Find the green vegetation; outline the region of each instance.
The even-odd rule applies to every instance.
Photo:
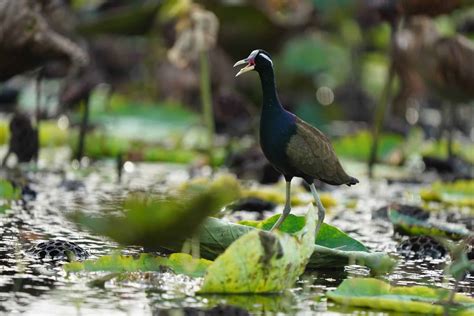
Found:
[[[217,212],[225,205],[239,198],[239,188],[237,180],[231,176],[221,175],[211,182],[194,182],[181,189],[167,195],[153,195],[146,193],[130,193],[124,201],[114,206],[114,211],[123,210],[123,214],[109,213],[105,212],[102,217],[93,218],[88,214],[77,211],[70,216],[71,219],[96,233],[107,236],[124,245],[140,245],[152,249],[159,247],[164,247],[171,243],[178,243],[180,246],[185,239],[192,236],[199,228],[201,223],[209,216]]]
[[[360,242],[350,237],[339,229],[326,223],[323,223],[320,229],[320,231],[315,242],[316,244],[324,247],[350,251],[361,251],[368,252],[368,249]],[[301,216],[297,216],[290,214],[285,220],[280,228],[281,231],[292,234],[300,231],[305,224],[305,217]],[[242,221],[238,223],[267,231],[271,229],[280,216],[279,213],[263,221]]]
[[[4,212],[8,209],[10,208],[11,204],[12,201],[17,200],[21,198],[21,190],[13,185],[10,181],[4,179],[0,179],[0,214]]]
[[[310,208],[305,218],[307,223],[298,231],[291,235],[278,231],[271,233],[254,230],[240,237],[227,248],[224,253],[219,256],[209,268],[199,293],[274,293],[281,292],[292,287],[298,278],[304,271],[310,257],[313,252],[316,225],[315,208]]]
[[[118,254],[114,254],[100,257],[94,260],[86,260],[82,262],[73,262],[69,263],[64,266],[65,271],[70,272],[79,272],[84,271],[89,272],[102,271],[123,273],[124,272],[134,272],[161,271],[165,268],[170,268],[175,274],[184,274],[193,277],[203,277],[207,269],[212,262],[204,259],[193,259],[190,254],[176,253],[166,257],[159,257],[146,254],[142,254],[137,258],[130,256],[122,256]]]
[[[474,180],[460,180],[450,183],[444,183],[439,181],[435,182],[429,187],[421,190],[420,195],[423,200],[429,202],[441,202],[445,204],[458,206],[462,207],[464,206],[470,208],[472,214],[474,211]]]
[[[365,278],[345,279],[340,286],[335,290],[327,293],[328,298],[340,304],[347,306],[351,306],[364,307],[376,310],[385,310],[405,313],[442,314],[449,313],[449,315],[471,315],[474,311],[474,299],[460,294],[456,294],[454,299],[455,305],[448,307],[446,303],[450,295],[450,291],[445,289],[420,286],[407,287],[405,286],[391,286],[387,283],[381,280]]]
[[[327,225],[325,229],[321,229],[318,238],[314,247],[314,251],[308,263],[307,267],[311,269],[332,268],[342,268],[347,265],[352,264],[357,264],[366,266],[371,269],[373,274],[382,274],[390,272],[394,267],[396,262],[385,253],[363,250],[364,246],[359,242],[351,238],[337,228]],[[214,260],[243,235],[255,230],[254,226],[258,226],[258,223],[246,221],[244,223],[251,226],[242,225],[215,218],[209,218],[203,225],[199,232],[200,251],[202,257],[210,260]],[[299,231],[303,222],[301,218],[292,216],[290,222],[282,227],[282,231],[287,233]],[[180,251],[181,244],[176,243],[165,248],[175,252]]]
[[[469,235],[469,231],[464,227],[446,223],[431,222],[417,219],[408,215],[404,215],[395,210],[391,209],[389,212],[389,217],[394,226],[394,229],[408,235],[420,235],[433,236],[446,237],[455,240],[461,239]]]

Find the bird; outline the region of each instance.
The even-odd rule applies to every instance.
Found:
[[[284,108],[280,102],[276,87],[273,62],[269,53],[261,49],[257,49],[252,51],[248,57],[235,63],[234,67],[246,65],[237,72],[236,77],[253,70],[259,74],[263,95],[260,122],[260,145],[265,156],[274,168],[284,176],[286,183],[286,200],[282,214],[272,228],[272,231],[279,228],[291,211],[291,180],[295,177],[302,178],[309,186],[318,210],[318,219],[316,230],[317,235],[325,216],[325,211],[315,187],[314,181],[319,180],[330,185],[354,185],[360,182],[356,178],[349,176],[343,168],[328,137],[319,130]]]
[[[472,62],[474,58],[474,43],[462,35],[446,36],[440,35],[433,21],[427,17],[420,16],[412,18],[407,21],[405,28],[400,31],[395,38],[394,49],[398,57],[405,62],[407,66],[417,71],[433,94],[445,102],[450,107],[446,107],[446,117],[451,120],[448,132],[448,146],[447,150],[449,159],[454,157],[452,145],[452,131],[456,113],[454,106],[471,102],[474,98],[474,66]]]

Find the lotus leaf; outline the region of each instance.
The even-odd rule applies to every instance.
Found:
[[[439,314],[450,312],[449,314],[470,315],[474,312],[474,299],[464,296],[460,294],[456,294],[454,300],[456,304],[450,309],[444,304],[450,295],[450,291],[445,289],[422,286],[404,287],[406,286],[393,286],[381,280],[369,278],[357,278],[353,279],[347,279],[342,282],[337,289],[327,293],[328,298],[340,304],[351,306],[365,307],[378,310],[387,310],[408,313]]]

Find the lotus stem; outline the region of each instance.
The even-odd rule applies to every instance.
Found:
[[[369,177],[372,178],[373,176],[373,167],[377,160],[377,154],[379,142],[380,134],[388,107],[388,105],[390,102],[390,94],[394,76],[394,67],[393,63],[391,63],[384,86],[376,109],[373,126],[372,135],[372,144],[370,150],[368,162],[368,169]]]
[[[204,50],[200,52],[200,90],[202,106],[203,116],[203,120],[205,124],[207,130],[208,142],[208,146],[207,150],[209,157],[209,161],[212,166],[213,156],[215,130],[213,110],[212,106],[211,87],[209,68],[208,52]]]

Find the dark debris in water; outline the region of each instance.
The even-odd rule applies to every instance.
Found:
[[[391,209],[398,211],[400,214],[404,215],[409,216],[418,220],[428,220],[430,216],[430,213],[418,206],[413,205],[397,204],[387,205],[376,210],[372,213],[373,218],[388,220],[388,211]]]
[[[441,259],[445,257],[448,253],[447,249],[437,241],[431,237],[425,236],[413,236],[409,238],[402,241],[397,247],[397,252],[403,256],[408,259],[414,260],[421,259]]]
[[[90,256],[89,252],[74,242],[56,239],[38,243],[28,250],[28,252],[37,257],[41,259],[64,260],[70,261],[79,260],[85,260]]]
[[[229,305],[218,305],[210,309],[188,308],[184,308],[181,315],[192,316],[231,316],[246,316],[251,314],[246,310],[235,306]],[[167,314],[169,313],[163,313],[163,315],[174,315],[173,313]]]
[[[276,205],[275,203],[258,198],[252,197],[248,197],[250,198],[246,198],[242,199],[231,205],[231,209],[234,211],[245,211],[252,212],[261,213],[265,211],[271,211],[275,209]]]

